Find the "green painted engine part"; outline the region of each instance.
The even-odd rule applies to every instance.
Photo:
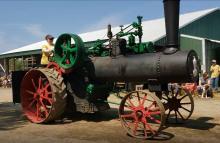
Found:
[[[151,53],[155,52],[154,46],[152,42],[147,42],[143,43],[139,43],[141,44],[137,43],[131,43],[133,44],[129,43],[127,48],[133,51],[135,51],[133,52],[137,54],[146,53]]]
[[[75,34],[70,34],[66,33],[61,35],[60,35],[57,40],[55,44],[54,55],[54,56],[53,60],[61,67],[65,69],[73,69],[79,66],[82,61],[83,61],[85,52],[84,44],[82,40],[79,36]]]
[[[96,99],[106,100],[113,88],[113,84],[111,83],[95,84],[91,84],[91,83],[86,86],[86,91],[88,96],[88,100],[93,101],[98,100]]]
[[[110,52],[108,48],[107,50],[104,45],[102,44],[106,42],[106,40],[101,40],[99,39],[95,41],[93,45],[89,48],[87,49],[87,53],[88,55],[99,56],[103,57],[108,56],[110,56]]]
[[[89,95],[93,95],[92,94],[94,91],[94,84],[88,84],[87,88],[86,89],[86,90]]]

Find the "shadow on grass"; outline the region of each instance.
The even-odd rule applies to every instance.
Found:
[[[27,123],[27,121],[22,114],[21,110],[20,105],[14,105],[13,103],[7,102],[0,102],[0,131],[6,130],[10,130],[22,127]]]

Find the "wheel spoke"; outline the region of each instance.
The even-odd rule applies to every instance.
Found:
[[[155,132],[148,123],[145,123],[145,127],[146,125],[148,129],[155,135],[156,133]]]
[[[62,49],[65,50],[65,44],[64,42],[61,46]]]
[[[70,54],[70,63],[74,63],[75,59],[74,59],[72,54]]]
[[[181,106],[180,108],[184,109],[185,111],[192,112],[190,110],[185,108],[186,107]]]
[[[52,99],[51,99],[48,97],[43,96],[40,98],[46,99],[52,106]]]
[[[147,134],[146,127],[145,123],[143,123],[144,129],[144,137],[147,138]]]
[[[155,100],[152,100],[145,98],[145,101],[155,102],[153,101]],[[139,98],[143,100],[144,98],[141,97]]]
[[[156,115],[161,114],[161,111],[158,111],[154,112],[149,112],[150,115]]]
[[[127,121],[126,123],[125,121],[126,125],[127,126],[129,126],[127,127],[131,129],[132,122]]]
[[[177,112],[184,121],[185,119],[179,111],[177,109]]]
[[[32,95],[36,94],[35,93],[29,90],[25,90],[26,92]]]
[[[134,129],[133,132],[135,136],[136,134],[136,133],[138,126],[138,122],[136,120],[134,123]]]
[[[184,96],[179,99],[181,100],[188,96],[189,95],[184,95]]]
[[[38,89],[41,89],[42,83],[42,77],[40,76],[38,83]]]
[[[182,105],[187,105],[192,103],[190,102],[186,103],[179,103]]]
[[[50,85],[48,81],[44,87],[44,90],[46,90],[49,86]]]
[[[63,63],[64,62],[66,58],[66,54],[65,53],[61,59],[61,63]]]
[[[36,103],[36,100],[33,100],[28,106],[28,108],[31,108],[33,105],[35,101]]]
[[[150,112],[159,111],[160,111],[160,108],[157,106],[155,107],[154,108],[149,110]]]
[[[149,119],[159,124],[161,124],[161,121],[154,118],[155,117],[149,116]]]
[[[67,48],[70,49],[71,45],[71,39],[68,39],[67,44]]]
[[[37,100],[36,108],[36,112],[37,120],[39,119],[39,104]]]
[[[169,111],[166,118],[166,122],[167,122],[171,112],[171,110],[169,110]]]
[[[131,107],[135,107],[135,106],[132,102],[130,98],[130,96],[127,98],[131,106]]]
[[[141,105],[140,96],[138,91],[136,92],[137,94],[139,105]]]
[[[123,106],[131,110],[133,110],[135,109],[131,106],[129,105],[125,105]]]
[[[75,47],[71,49],[71,52],[76,52],[77,50],[77,48]]]
[[[165,111],[168,109],[169,109],[169,105],[167,101],[166,103],[163,103],[163,104]]]
[[[150,106],[146,107],[149,109],[154,105],[155,105],[156,102],[154,102],[156,101],[152,102]]]
[[[168,99],[169,99],[168,94],[169,96],[169,92],[165,92],[167,93],[164,93],[167,98]]]
[[[37,87],[35,83],[33,78],[32,79],[31,78],[32,84],[35,89],[36,91],[37,89]]]
[[[147,98],[147,94],[145,92],[145,94],[142,101],[141,105],[143,106],[145,102],[145,101]]]
[[[42,99],[40,99],[40,102],[43,107],[46,114],[46,118],[48,114],[49,114],[46,107],[42,101]]]
[[[44,88],[44,93],[46,94],[43,94],[43,97],[50,98],[48,95],[52,95],[52,91],[48,92],[49,91]]]

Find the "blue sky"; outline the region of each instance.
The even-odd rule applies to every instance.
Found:
[[[44,35],[50,33],[56,37],[62,33],[68,32],[69,33],[80,33],[87,32],[103,28],[105,28],[108,23],[111,23],[114,27],[123,24],[130,23],[135,20],[137,15],[140,15],[144,17],[144,20],[153,19],[163,17],[163,5],[162,0],[71,0],[4,0],[0,0],[0,53],[17,48],[36,42],[44,40]],[[200,10],[217,7],[220,7],[220,0],[181,0],[181,13],[185,13]]]

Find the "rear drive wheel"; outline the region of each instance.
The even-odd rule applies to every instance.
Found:
[[[20,92],[23,111],[26,116],[31,122],[38,123],[44,123],[58,119],[63,113],[65,109],[66,103],[66,86],[64,83],[63,78],[58,72],[53,69],[50,69],[46,68],[44,69],[33,69],[28,72],[27,72],[22,81],[21,86],[21,92]]]

